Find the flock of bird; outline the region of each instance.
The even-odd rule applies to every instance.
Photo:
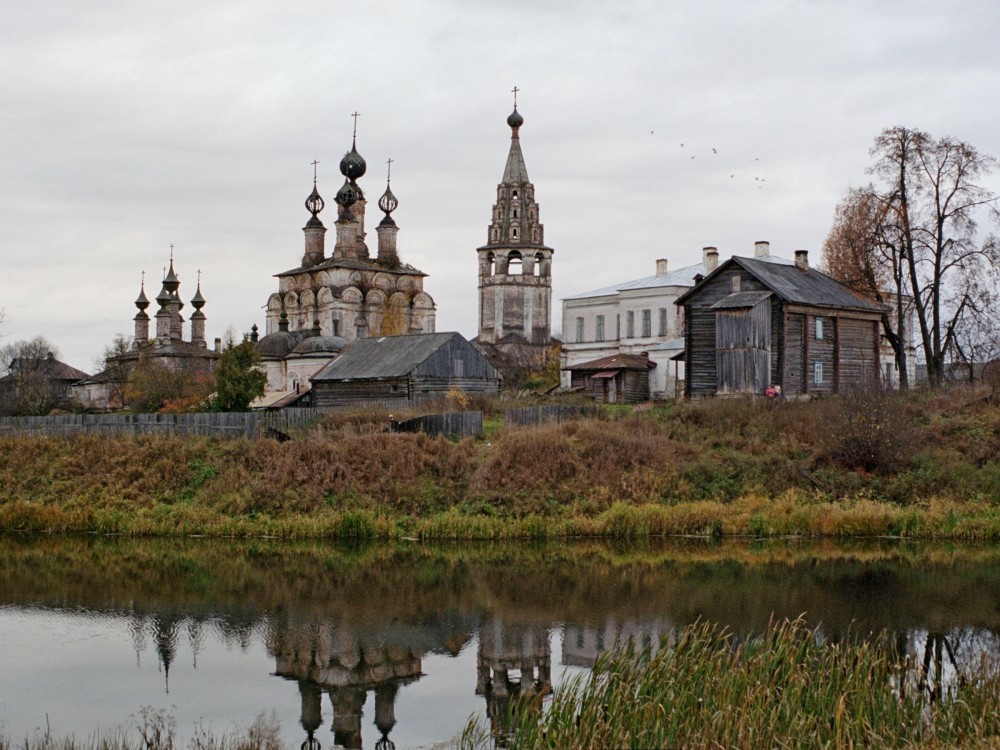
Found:
[[[754,180],[757,184],[757,189],[762,189],[763,185],[766,181],[766,178],[759,176],[755,176]],[[711,152],[714,157],[719,155],[718,149],[712,146]],[[737,176],[735,172],[730,174],[730,179],[735,179]],[[685,149],[685,143],[681,142],[678,146],[682,149]],[[696,154],[690,155],[690,160],[696,159]],[[755,163],[760,161],[760,157],[755,157],[754,160]],[[655,130],[650,130],[650,135],[655,135]]]

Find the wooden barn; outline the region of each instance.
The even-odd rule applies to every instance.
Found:
[[[777,264],[733,256],[676,301],[685,313],[685,397],[694,398],[713,395],[765,394],[769,387],[779,386],[786,396],[837,392],[846,388],[876,384],[880,376],[879,358],[880,322],[885,307],[850,290],[822,272],[809,268],[807,251],[796,251],[795,264]]]
[[[468,393],[497,394],[501,377],[481,351],[456,332],[415,334],[358,339],[345,348],[340,355],[310,379],[312,386],[312,405],[316,407],[333,407],[371,403],[403,405],[441,398],[452,388]]]
[[[640,354],[616,354],[566,368],[570,374],[571,389],[581,389],[588,395],[601,402],[610,403],[635,403],[648,400],[650,396],[649,371],[657,366],[650,360],[647,353]]]

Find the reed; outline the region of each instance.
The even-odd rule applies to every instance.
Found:
[[[782,748],[847,747],[911,748],[922,747],[987,747],[1000,742],[1000,675],[995,667],[986,667],[936,700],[913,687],[911,675],[879,638],[824,643],[819,631],[808,629],[801,620],[773,623],[762,636],[739,642],[718,626],[702,623],[690,626],[672,643],[663,643],[655,654],[624,646],[601,657],[590,676],[573,679],[558,688],[545,711],[536,699],[512,702],[511,711],[491,727],[472,721],[461,739],[463,748],[491,747],[498,739],[516,748],[697,747]]]

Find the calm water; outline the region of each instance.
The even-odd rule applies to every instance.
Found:
[[[2,537],[0,549],[0,732],[16,740],[49,728],[54,735],[90,736],[99,730],[128,725],[145,705],[170,712],[183,739],[201,726],[218,734],[273,712],[287,745],[297,747],[311,734],[326,749],[336,744],[356,748],[428,746],[456,738],[472,714],[500,717],[507,702],[520,693],[545,694],[562,680],[590,667],[601,652],[622,638],[654,645],[699,618],[726,624],[737,638],[762,630],[770,618],[803,616],[828,640],[885,630],[896,655],[926,666],[931,687],[1000,649],[1000,552],[992,548],[929,547],[890,542],[844,547],[783,542],[714,544],[697,540],[629,546],[595,544],[439,546],[412,544],[347,547],[327,544],[227,543],[206,540],[142,541]]]

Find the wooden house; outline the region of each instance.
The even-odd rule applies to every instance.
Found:
[[[886,307],[853,291],[818,270],[809,268],[807,251],[796,251],[795,265],[768,264],[752,258],[732,257],[677,300],[685,314],[685,396],[692,398],[714,395],[743,394],[764,394],[769,387],[780,386],[782,394],[790,396],[837,392],[850,387],[868,386],[879,381],[880,319]]]
[[[649,371],[657,366],[645,352],[641,354],[616,354],[576,365],[566,368],[570,375],[571,389],[580,389],[598,401],[608,403],[637,403],[650,399]]]
[[[312,377],[312,404],[316,407],[333,407],[371,403],[404,405],[442,398],[453,388],[468,393],[496,394],[499,390],[500,375],[482,352],[457,332],[415,334],[358,339],[345,348],[339,356]]]

